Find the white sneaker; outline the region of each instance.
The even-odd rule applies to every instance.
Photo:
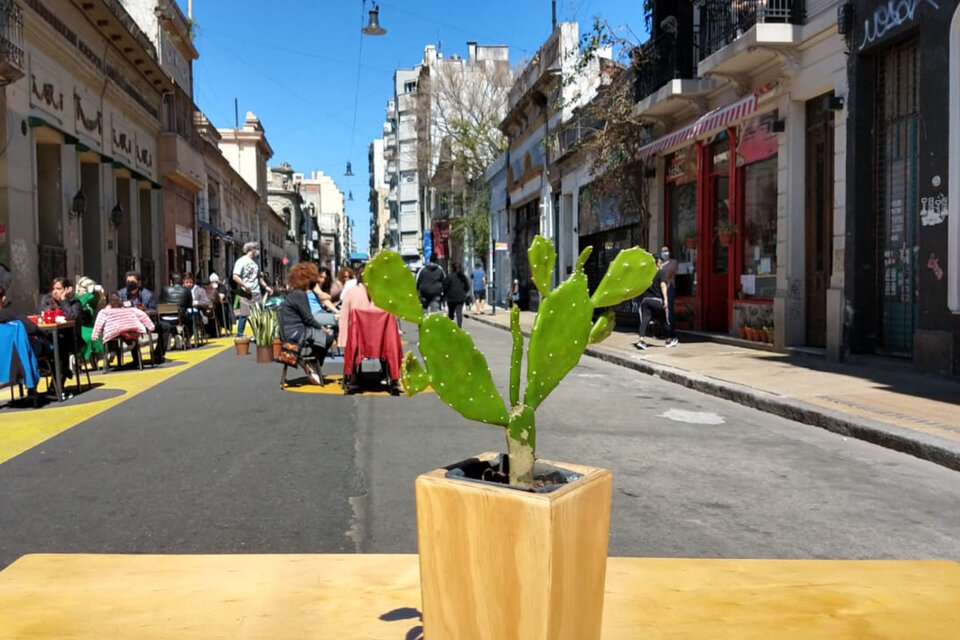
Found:
[[[670,338],[666,343],[665,346],[666,348],[670,348],[675,346],[678,345],[678,340],[675,336],[674,338]]]
[[[644,341],[640,340],[634,344],[634,347],[640,350],[645,350],[648,348],[648,344],[647,346]]]

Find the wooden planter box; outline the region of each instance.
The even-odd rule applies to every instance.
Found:
[[[424,634],[426,638],[522,640],[595,640],[600,639],[613,477],[608,470],[563,463],[539,462],[581,474],[580,478],[549,493],[527,492],[492,483],[447,477],[447,468],[419,475],[415,483]],[[496,458],[493,452],[476,456],[484,461]]]

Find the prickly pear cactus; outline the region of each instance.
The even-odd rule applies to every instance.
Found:
[[[399,254],[391,251],[381,251],[369,262],[364,271],[364,281],[371,298],[378,307],[403,319],[420,324],[423,316],[414,276],[407,268]]]
[[[419,346],[423,363],[412,353],[406,353],[401,372],[401,385],[406,395],[414,395],[430,385],[444,402],[467,418],[505,427],[510,464],[510,484],[522,487],[532,486],[536,439],[535,410],[562,379],[578,362],[588,343],[600,342],[611,334],[614,324],[614,311],[605,312],[593,323],[594,312],[597,308],[615,305],[638,295],[648,287],[656,273],[656,265],[650,253],[638,248],[622,251],[611,264],[593,296],[589,294],[584,267],[592,249],[588,246],[579,256],[575,269],[566,281],[551,291],[550,284],[556,258],[555,248],[548,239],[537,235],[528,252],[531,276],[542,297],[527,347],[527,379],[522,401],[520,392],[523,345],[519,308],[512,306],[510,318],[512,342],[509,387],[509,410],[504,404],[495,387],[484,357],[476,348],[471,338],[448,318],[437,314],[423,316],[416,291],[415,281],[398,254],[388,251],[380,252],[368,266],[364,278],[371,296],[376,305],[402,318],[421,324]]]

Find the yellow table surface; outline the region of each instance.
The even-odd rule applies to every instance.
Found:
[[[409,609],[420,608],[417,555],[105,555],[41,554],[24,556],[0,573],[0,638],[176,639],[403,639],[420,621]],[[825,638],[960,639],[960,564],[949,561],[838,561],[609,558],[603,624],[603,639],[671,638],[735,639]]]

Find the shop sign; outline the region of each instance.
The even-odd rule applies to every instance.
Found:
[[[193,248],[193,234],[191,228],[180,225],[175,225],[175,231],[176,245],[179,246],[189,248]]]
[[[742,166],[756,162],[775,156],[778,151],[778,137],[776,133],[772,133],[773,124],[778,118],[778,110],[773,111],[750,119],[742,123],[739,127],[739,133],[737,141],[737,166]]]
[[[666,181],[678,184],[682,184],[696,180],[697,172],[697,161],[693,146],[689,146],[669,156],[666,171]]]

